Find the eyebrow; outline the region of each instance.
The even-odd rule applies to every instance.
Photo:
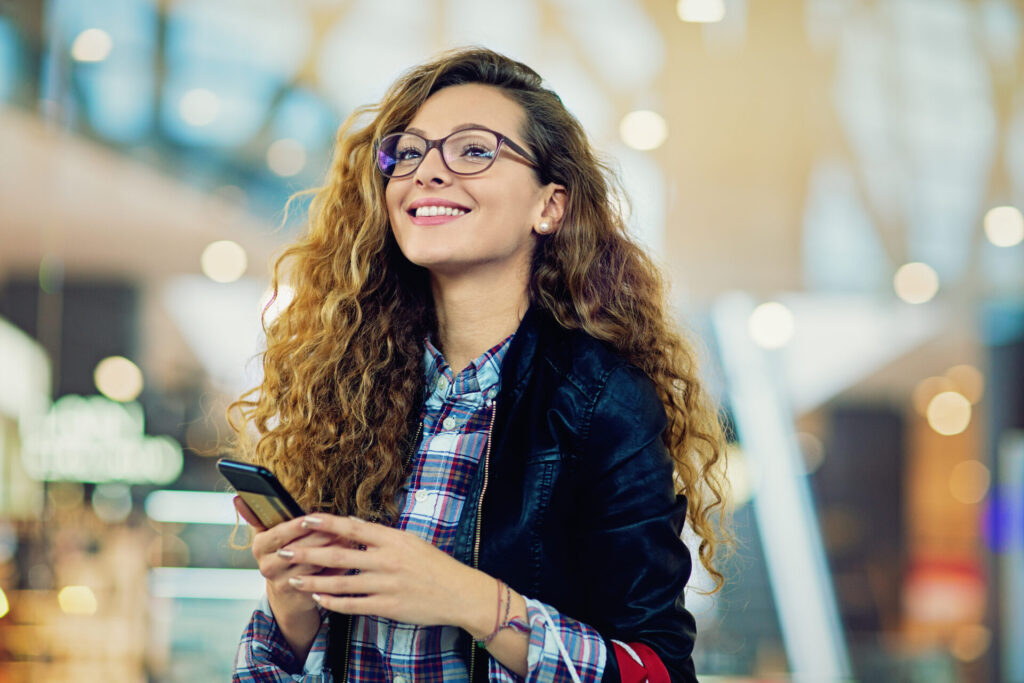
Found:
[[[452,133],[467,129],[478,128],[482,128],[490,130],[490,128],[481,124],[475,123],[464,123],[452,129]],[[425,138],[429,137],[424,130],[413,127],[407,127],[404,132],[413,133]]]

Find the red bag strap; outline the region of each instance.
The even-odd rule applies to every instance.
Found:
[[[641,642],[631,642],[627,644],[641,660],[643,664],[638,663],[629,652],[618,643],[613,643],[615,653],[623,683],[672,683],[668,672],[660,658],[653,649]]]

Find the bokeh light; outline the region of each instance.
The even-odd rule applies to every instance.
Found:
[[[183,95],[179,103],[179,112],[183,120],[190,125],[200,127],[208,125],[217,119],[220,111],[220,101],[216,94],[206,89],[198,88],[190,90]]]
[[[972,412],[970,402],[960,393],[953,391],[944,391],[933,397],[929,403],[926,412],[926,416],[929,426],[937,433],[948,436],[962,433],[967,427],[970,422]]]
[[[725,5],[724,0],[678,0],[676,7],[677,16],[684,22],[703,23],[711,23],[723,21],[725,14]]]
[[[87,586],[72,585],[62,588],[58,594],[58,603],[63,612],[70,615],[94,615],[99,607],[93,590]]]
[[[639,110],[628,113],[621,121],[619,130],[621,138],[626,145],[635,149],[644,151],[655,149],[663,144],[668,134],[668,127],[664,118],[658,113],[647,110]]]
[[[204,274],[212,280],[222,283],[234,282],[244,274],[247,268],[247,257],[245,249],[236,242],[229,240],[221,240],[209,244],[204,250],[201,256],[201,267]]]
[[[973,404],[978,403],[983,395],[985,382],[983,373],[972,365],[962,364],[950,368],[946,373],[946,377],[955,388],[959,392]]]
[[[302,171],[306,164],[307,156],[305,147],[297,140],[287,138],[274,141],[267,150],[267,164],[271,171],[282,177],[291,177]]]
[[[998,247],[1012,247],[1024,241],[1024,216],[1018,208],[1011,206],[1001,206],[990,209],[984,217],[984,229],[987,239],[994,245]]]
[[[939,288],[939,277],[935,270],[927,264],[919,262],[912,262],[900,267],[894,277],[894,288],[899,298],[908,303],[917,304],[928,302],[935,296]]]
[[[99,62],[105,60],[111,52],[113,45],[110,35],[104,30],[97,28],[90,28],[81,32],[72,43],[71,52],[73,59],[80,62]]]
[[[144,385],[144,381],[142,373],[138,366],[130,360],[121,356],[111,356],[100,361],[94,371],[94,383],[98,390],[105,396],[115,401],[122,402],[134,401],[140,394]]]
[[[989,649],[992,639],[992,633],[987,627],[981,624],[969,624],[960,626],[953,632],[949,647],[950,653],[958,660],[965,663],[977,660]]]
[[[825,458],[825,452],[823,443],[816,435],[809,432],[798,432],[796,436],[803,462],[805,474],[811,474],[817,470],[823,463]]]
[[[794,317],[788,308],[779,302],[769,302],[759,305],[752,313],[748,322],[748,330],[755,343],[764,348],[771,349],[779,348],[788,343],[794,334],[795,326]]]
[[[957,501],[967,504],[975,504],[981,501],[988,493],[991,481],[991,474],[988,468],[978,460],[970,459],[958,463],[951,471],[949,482],[949,488],[952,495]]]
[[[9,613],[9,602],[1,586],[0,588],[0,618],[2,618]]]

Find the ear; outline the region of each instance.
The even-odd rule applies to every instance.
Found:
[[[565,214],[568,198],[567,191],[564,186],[554,183],[550,183],[543,188],[541,212],[537,220],[537,224],[544,220],[551,228],[542,234],[551,234],[557,230]]]

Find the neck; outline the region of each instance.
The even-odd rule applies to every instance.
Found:
[[[484,278],[453,278],[432,274],[432,289],[437,318],[440,348],[448,364],[456,374],[483,353],[516,331],[529,305],[526,276],[501,277],[491,274]]]

